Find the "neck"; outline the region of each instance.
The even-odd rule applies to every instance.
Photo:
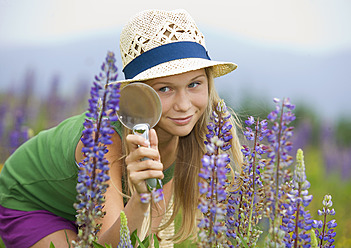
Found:
[[[161,159],[162,164],[163,162],[164,169],[166,169],[176,160],[178,143],[179,141],[179,137],[177,136],[166,135],[162,135],[162,131],[158,133],[158,130],[156,130],[158,135],[158,148],[160,153]]]

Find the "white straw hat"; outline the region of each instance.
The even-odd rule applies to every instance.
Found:
[[[191,16],[184,10],[165,11],[163,10],[146,10],[132,17],[123,29],[120,38],[120,47],[125,79],[117,82],[125,83],[141,81],[183,73],[208,67],[213,67],[213,76],[218,77],[226,74],[236,69],[237,65],[230,62],[211,61],[206,50],[204,36],[197,27]]]

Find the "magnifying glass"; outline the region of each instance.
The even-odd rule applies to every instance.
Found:
[[[160,119],[162,112],[162,108],[161,101],[158,95],[154,89],[148,85],[144,83],[132,83],[122,88],[120,92],[119,111],[117,112],[119,120],[125,127],[132,130],[134,134],[139,135],[149,140],[149,130],[155,126]],[[160,179],[147,179],[146,182],[149,191],[156,188],[162,188],[162,183]],[[144,161],[149,158],[143,158]]]

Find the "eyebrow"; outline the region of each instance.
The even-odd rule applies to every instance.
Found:
[[[207,74],[203,73],[199,75],[190,80],[191,81],[198,79],[200,77],[206,77],[206,75]]]
[[[166,85],[170,83],[171,82],[165,81],[159,81],[157,82],[158,81],[154,82],[150,85],[154,86],[160,84],[166,84]],[[201,77],[206,77],[206,75],[207,74],[203,73],[199,75],[198,75],[188,81],[193,81]]]

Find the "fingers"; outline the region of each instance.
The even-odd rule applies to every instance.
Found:
[[[157,135],[155,129],[151,129],[149,132],[150,143],[150,147],[154,149],[158,150],[158,140]]]
[[[163,179],[164,175],[162,169],[163,171],[163,166],[160,162],[152,160],[148,159],[150,160],[139,161],[141,160],[136,161],[132,161],[129,163],[127,163],[127,169],[128,174],[130,182],[133,184],[136,190],[139,194],[148,192],[145,181],[146,179],[153,178]],[[129,161],[129,159],[127,156],[126,161],[127,162],[127,157]]]
[[[158,141],[156,132],[153,128],[149,131],[149,135],[150,141],[145,140],[142,136],[136,135],[131,134],[126,137],[126,141],[130,152],[128,156],[130,160],[130,161],[126,160],[126,163],[136,160],[140,160],[146,157],[153,160],[160,161],[160,157],[158,149]]]
[[[146,160],[144,161],[131,163],[127,165],[127,170],[130,178],[135,180],[131,180],[133,181],[139,181],[145,180],[151,178],[157,178],[161,179],[164,177],[163,172],[163,167],[162,163],[156,161],[150,160]]]
[[[146,140],[141,136],[131,134],[126,137],[126,141],[129,149],[129,153],[125,160],[130,181],[135,187],[138,193],[147,192],[145,180],[151,178],[156,178],[161,179],[164,177],[163,172],[163,165],[160,161],[160,155],[158,149],[158,141],[156,132],[152,129],[149,134],[150,142]]]
[[[144,147],[149,147],[150,143],[150,142],[141,136],[137,135],[129,134],[128,136],[127,134],[126,140],[129,150],[132,151],[136,150],[139,146]]]
[[[129,164],[135,161],[139,162],[140,161],[145,159],[145,158],[160,162],[160,156],[158,150],[157,150],[150,148],[144,147],[140,147],[133,150],[131,150],[129,154],[126,158],[126,164]]]

